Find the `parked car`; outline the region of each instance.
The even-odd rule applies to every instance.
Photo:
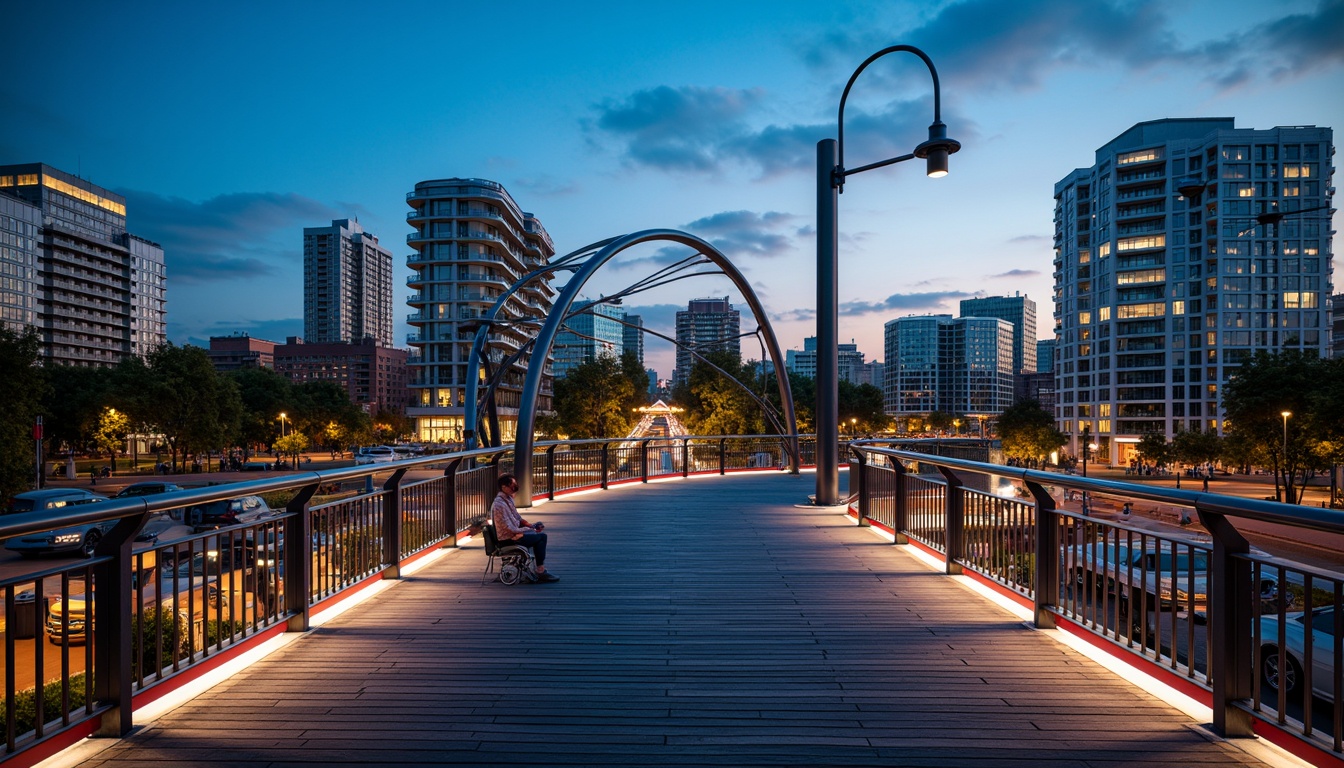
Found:
[[[133,497],[152,495],[182,490],[180,486],[174,483],[161,481],[145,481],[135,483],[126,487],[116,494],[114,498]]]
[[[1139,590],[1144,590],[1147,604],[1154,601],[1164,607],[1173,606],[1180,616],[1188,610],[1197,624],[1207,622],[1208,578],[1211,554],[1208,550],[1181,543],[1176,546],[1151,544],[1145,547],[1133,547],[1123,544],[1084,543],[1065,548],[1063,564],[1072,570],[1071,577],[1079,590],[1105,591],[1117,594],[1126,607],[1131,594]],[[1277,580],[1272,573],[1261,573],[1258,590],[1262,609],[1273,604],[1279,593]],[[1258,550],[1253,550],[1252,554],[1265,555]]]
[[[5,544],[6,548],[25,557],[33,557],[43,554],[65,552],[79,552],[86,556],[92,556],[98,542],[115,524],[115,520],[110,522],[70,527],[48,532],[34,533],[12,538]],[[107,497],[83,489],[65,488],[49,488],[16,494],[6,512],[12,514],[45,511],[55,512],[66,507],[106,501]]]
[[[368,465],[385,463],[389,463],[401,458],[392,447],[386,446],[372,446],[361,448],[355,457],[355,461],[356,465]]]
[[[1260,617],[1260,671],[1266,687],[1276,695],[1281,685],[1289,699],[1300,697],[1305,687],[1306,611],[1287,614],[1282,624],[1277,615],[1268,615]],[[1334,689],[1335,666],[1334,661],[1336,607],[1314,609],[1310,614],[1312,642],[1311,688],[1315,695],[1338,706],[1338,697],[1344,693]],[[1284,634],[1284,643],[1281,649],[1279,634],[1282,626]]]
[[[258,496],[244,496],[232,499],[221,500],[190,506],[185,513],[185,521],[198,531],[224,526],[255,523],[278,514],[268,506],[264,499]]]

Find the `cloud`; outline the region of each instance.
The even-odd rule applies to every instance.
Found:
[[[1053,243],[1052,237],[1048,235],[1021,235],[1011,238],[1006,242],[1013,243],[1025,243],[1029,244],[1046,243]]]
[[[189,329],[178,329],[169,336],[186,336],[185,343],[205,348],[209,348],[209,338],[213,336],[228,336],[238,334],[246,334],[254,338],[283,343],[290,337],[303,337],[304,320],[300,317],[262,320],[252,319],[220,320]]]
[[[621,158],[630,165],[677,173],[718,174],[731,164],[754,169],[762,181],[787,173],[814,171],[816,162],[816,142],[835,133],[834,123],[763,124],[767,99],[761,90],[710,89],[690,87],[673,88],[667,85],[634,93],[624,99],[596,105],[597,117],[584,123],[593,145],[603,147],[616,141]],[[846,109],[846,146],[863,148],[861,156],[845,159],[850,168],[884,158],[909,153],[914,146],[926,139],[932,115],[932,97],[926,93],[910,100],[896,100],[873,112],[852,104]],[[965,141],[974,137],[974,122],[950,112],[943,118],[960,126],[958,140]]]
[[[544,174],[534,177],[525,177],[515,178],[510,188],[516,187],[529,193],[530,196],[563,197],[572,195],[581,191],[581,187],[573,180],[562,179],[548,174]]]
[[[946,291],[918,293],[894,294],[879,302],[850,301],[842,303],[839,308],[840,315],[855,316],[878,313],[888,314],[896,312],[905,313],[928,313],[947,309],[949,304],[963,299],[974,298],[977,294],[963,291]]]
[[[1038,270],[1013,269],[1002,273],[987,276],[992,279],[1009,278],[1032,277],[1040,276],[1043,273]]]
[[[737,267],[744,258],[775,258],[795,252],[798,238],[811,238],[813,234],[809,226],[800,224],[800,217],[789,213],[770,211],[762,213],[744,210],[721,212],[700,218],[681,226],[682,230],[706,240],[720,251]],[[668,266],[693,255],[694,251],[683,245],[669,245],[643,255],[622,258],[612,264],[612,269],[625,270],[638,269],[652,271]]]
[[[350,214],[306,197],[281,193],[237,193],[217,196],[199,203],[137,190],[117,190],[127,198],[128,230],[163,246],[171,280],[182,283],[242,280],[276,275],[301,264],[303,227],[322,225]]]
[[[895,30],[896,25],[877,23],[859,34],[831,33],[803,46],[803,61],[830,76],[854,66],[853,52],[886,48],[896,30],[901,38],[914,40],[936,60],[941,80],[957,82],[959,88],[1032,90],[1057,71],[1119,65],[1135,73],[1161,72],[1176,64],[1178,73],[1192,73],[1221,91],[1261,79],[1273,82],[1336,66],[1344,60],[1344,4],[1338,0],[1322,0],[1312,12],[1291,14],[1216,38],[1186,44],[1181,38],[1199,30],[1177,27],[1165,12],[1166,4],[1151,0],[1078,3],[1073,0],[971,0],[947,5],[911,29]],[[873,64],[863,75],[876,88],[927,88],[927,84],[909,76],[908,65],[892,66]]]
[[[757,89],[706,88],[686,86],[677,88],[664,85],[635,92],[622,99],[608,100],[596,105],[597,116],[589,127],[624,142],[623,157],[632,164],[674,171],[714,171],[719,163],[722,146],[745,131],[745,118],[761,102],[762,92]]]

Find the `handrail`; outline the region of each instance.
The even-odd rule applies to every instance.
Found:
[[[53,737],[77,728],[85,734],[124,735],[132,728],[135,697],[222,653],[241,650],[279,632],[308,630],[311,610],[372,578],[397,579],[407,559],[432,548],[456,546],[459,534],[483,522],[496,492],[495,478],[516,464],[513,445],[399,459],[390,463],[280,474],[260,479],[62,508],[59,512],[0,515],[0,540],[94,525],[104,532],[91,559],[42,567],[0,579],[6,627],[0,646],[4,653],[6,714],[0,725],[7,755],[56,743]],[[784,442],[799,436],[747,435],[625,438],[549,441],[536,445],[538,497],[561,491],[701,473],[754,469],[777,470],[787,462]],[[134,538],[153,516],[223,500],[280,491],[296,491],[285,508],[257,521],[223,528],[200,526],[183,538],[134,546]],[[322,485],[366,480],[391,475],[373,491],[316,505],[311,500]],[[57,654],[68,673],[59,680],[47,680],[44,654]],[[429,478],[407,480],[412,470],[435,470]],[[761,443],[780,442],[780,447],[762,450]]]
[[[972,573],[1007,595],[1030,600],[1035,625],[1047,629],[1065,621],[1097,636],[1104,649],[1142,657],[1150,671],[1212,707],[1214,729],[1225,736],[1249,737],[1266,724],[1289,737],[1298,754],[1344,757],[1344,727],[1314,715],[1312,703],[1318,697],[1337,712],[1344,706],[1344,689],[1339,672],[1344,656],[1337,638],[1344,633],[1344,574],[1256,550],[1235,524],[1250,520],[1321,533],[1344,534],[1344,512],[1262,500],[1053,473],[888,447],[890,440],[853,441],[859,525],[874,519],[890,529],[897,544],[914,543],[944,555],[946,573]],[[1132,499],[1191,509],[1210,536],[1197,538],[1180,529],[1135,525],[1127,519]],[[1022,484],[1031,499],[1005,498],[963,482],[962,473],[996,477]],[[1059,508],[1048,486],[1083,492],[1082,511]],[[1096,516],[1098,497],[1115,497],[1127,501],[1117,520]],[[914,475],[906,463],[933,467],[940,476]],[[1312,622],[1333,621],[1318,637]]]

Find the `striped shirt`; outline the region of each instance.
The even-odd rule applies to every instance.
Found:
[[[491,507],[491,513],[497,539],[501,541],[508,541],[516,539],[532,531],[523,529],[523,520],[517,510],[513,500],[509,495],[501,491],[497,495]]]

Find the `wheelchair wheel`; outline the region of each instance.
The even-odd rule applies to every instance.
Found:
[[[520,580],[522,575],[521,571],[515,564],[503,564],[500,569],[499,577],[500,583],[511,586],[517,584]]]

